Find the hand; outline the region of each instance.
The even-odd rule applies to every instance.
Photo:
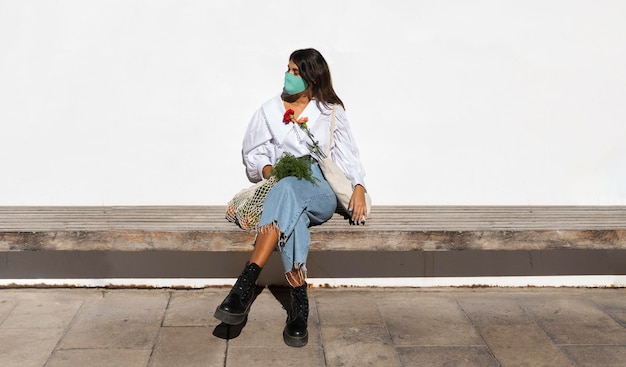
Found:
[[[364,224],[367,217],[367,208],[365,196],[365,188],[361,185],[356,185],[353,191],[349,205],[349,211],[351,215],[351,224]]]
[[[265,165],[262,170],[262,174],[264,179],[268,179],[270,177],[272,169],[272,165]]]

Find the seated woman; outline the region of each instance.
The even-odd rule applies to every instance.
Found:
[[[342,102],[333,89],[329,67],[322,55],[316,49],[302,49],[294,52],[290,55],[282,94],[275,97],[263,104],[252,117],[243,141],[243,159],[249,179],[254,183],[269,178],[273,166],[284,153],[309,160],[314,182],[294,177],[286,177],[277,182],[267,194],[258,227],[253,252],[242,273],[224,301],[216,308],[215,317],[225,323],[235,325],[244,322],[251,305],[257,278],[274,249],[278,247],[284,267],[287,281],[291,287],[291,304],[283,334],[286,345],[298,347],[306,345],[308,338],[307,326],[308,314],[308,305],[306,275],[306,263],[310,242],[309,226],[322,224],[331,218],[336,210],[337,200],[335,194],[323,175],[309,148],[311,141],[301,128],[284,117],[287,111],[292,112],[295,120],[306,118],[308,127],[323,151],[327,151],[330,138],[331,119],[335,119],[332,145],[328,156],[341,168],[352,183],[353,191],[349,207],[353,223],[364,222],[367,212],[365,194],[364,171]]]

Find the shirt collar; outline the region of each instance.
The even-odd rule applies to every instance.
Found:
[[[286,111],[282,100],[279,95],[265,103],[262,107],[264,119],[274,139],[278,145],[282,144],[290,131],[293,129],[292,124],[285,124],[283,121],[284,115]],[[308,117],[309,124],[315,122],[318,118],[321,112],[318,106],[317,100],[312,99],[305,108],[299,117]]]

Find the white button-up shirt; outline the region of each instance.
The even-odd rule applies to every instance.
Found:
[[[310,151],[308,146],[310,142],[305,131],[301,129],[299,125],[293,123],[285,124],[283,118],[286,111],[281,96],[276,96],[261,106],[254,114],[247,128],[243,141],[242,156],[250,182],[258,182],[262,180],[262,168],[267,165],[273,165],[286,152],[290,153],[297,157],[309,155]],[[353,186],[359,184],[365,187],[364,178],[365,172],[360,161],[359,151],[354,140],[345,111],[341,105],[337,105],[335,112],[335,123],[333,144],[330,148],[329,156],[344,172]],[[297,118],[308,117],[307,125],[323,152],[327,152],[330,139],[330,130],[332,111],[332,105],[328,108],[314,98]]]

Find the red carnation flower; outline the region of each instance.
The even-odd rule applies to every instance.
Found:
[[[291,121],[292,123],[293,116],[295,113],[296,112],[292,109],[290,109],[286,111],[283,118],[283,122],[288,125]]]

